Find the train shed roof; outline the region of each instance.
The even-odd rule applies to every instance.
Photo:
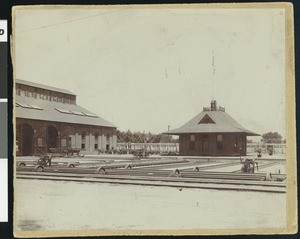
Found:
[[[84,108],[78,105],[70,104],[63,103],[37,99],[29,97],[16,95],[15,101],[16,111],[15,109],[16,118],[23,118],[27,119],[48,121],[57,122],[72,123],[77,124],[98,126],[109,127],[115,128],[115,125],[96,115]]]

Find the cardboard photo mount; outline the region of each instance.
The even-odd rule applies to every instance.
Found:
[[[47,5],[17,6],[13,7],[12,13],[13,25],[12,24],[13,33],[11,38],[12,48],[12,58],[14,73],[16,69],[15,58],[15,41],[14,37],[16,29],[15,26],[16,12],[22,10],[37,10],[50,9],[54,11],[58,9],[95,9],[99,8],[112,9],[199,9],[242,9],[246,8],[253,9],[272,9],[270,8],[283,9],[285,12],[285,100],[286,136],[286,170],[287,174],[286,185],[286,228],[243,229],[233,229],[227,230],[223,229],[215,230],[183,230],[179,228],[176,230],[121,230],[117,229],[113,230],[96,230],[60,231],[20,231],[16,230],[16,215],[19,213],[16,210],[15,205],[18,200],[15,188],[14,189],[15,200],[14,205],[14,235],[17,237],[40,237],[77,236],[95,236],[118,235],[225,235],[248,234],[294,234],[298,231],[297,198],[297,183],[296,144],[296,126],[295,103],[295,76],[294,53],[294,24],[293,5],[290,3],[218,3],[214,4],[170,4],[148,5],[95,5],[91,6],[85,5],[78,6],[74,5]],[[16,163],[14,163],[14,179],[16,178]],[[16,149],[14,146],[14,155],[16,155]],[[14,188],[17,183],[14,181]]]

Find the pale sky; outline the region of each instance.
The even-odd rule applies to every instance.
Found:
[[[276,131],[285,136],[285,9],[148,9],[129,9],[20,10],[16,11],[16,59],[15,76],[20,79],[44,84],[69,90],[77,95],[77,103],[114,124],[121,130],[141,131],[159,133],[166,131],[169,124],[172,129],[179,127],[202,111],[203,107],[209,106],[212,98],[216,99],[218,104],[225,108],[226,112],[246,128],[260,134],[271,131]],[[215,56],[215,74],[213,77],[212,50]]]

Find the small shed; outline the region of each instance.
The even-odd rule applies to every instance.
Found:
[[[193,156],[233,156],[246,155],[247,143],[247,136],[258,136],[260,135],[246,129],[235,120],[231,116],[225,112],[225,108],[218,106],[216,101],[212,99],[210,107],[204,107],[202,112],[193,118],[181,127],[164,133],[164,134],[175,135],[179,135],[179,151],[180,155]]]

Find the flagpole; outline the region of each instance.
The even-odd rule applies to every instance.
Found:
[[[215,61],[214,54],[214,50],[212,50],[212,65],[213,69],[212,82],[212,98],[214,101],[214,84],[215,70]]]

